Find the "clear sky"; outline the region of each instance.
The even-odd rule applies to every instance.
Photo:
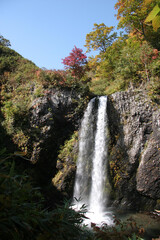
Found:
[[[69,55],[74,46],[82,48],[84,52],[86,51],[85,44],[86,34],[92,31],[94,22],[98,24],[103,23],[108,27],[117,25],[117,21],[115,16],[116,12],[113,7],[117,1],[115,0],[0,0],[0,35],[11,41],[11,47],[24,57],[32,61],[41,68],[44,67],[48,69],[63,69],[62,59]]]

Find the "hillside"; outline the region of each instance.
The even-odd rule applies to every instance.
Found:
[[[80,226],[83,217],[82,212],[76,213],[68,207],[70,203],[62,204],[62,196],[51,183],[51,179],[56,170],[56,160],[60,147],[64,142],[78,127],[78,121],[82,117],[83,111],[90,97],[88,87],[80,83],[68,73],[61,71],[50,71],[39,69],[35,64],[19,55],[18,53],[6,46],[0,45],[0,77],[1,97],[0,128],[0,163],[1,167],[0,180],[0,200],[1,206],[0,219],[0,238],[6,240],[9,238],[24,239],[49,239],[56,236],[61,235],[60,239],[63,239],[63,232],[74,239],[82,234],[89,234],[81,231]],[[55,208],[55,203],[61,204],[61,206]],[[65,214],[64,218],[61,219],[61,214]],[[55,98],[52,104],[52,98],[55,94]],[[66,227],[65,221],[70,226]],[[56,232],[55,230],[54,225],[56,225]]]

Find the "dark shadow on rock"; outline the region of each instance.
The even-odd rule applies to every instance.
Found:
[[[65,141],[66,140],[70,139],[74,131],[78,129],[83,113],[84,109],[86,105],[85,98],[86,97],[75,91],[67,89],[52,91],[46,96],[34,100],[32,106],[30,110],[30,122],[31,136],[32,151],[32,155],[31,160],[34,165],[33,165],[35,177],[39,183],[46,193],[48,188],[52,189],[52,179],[58,171],[57,167],[56,169],[58,154],[59,154],[60,146],[63,146]],[[57,190],[57,195],[61,197],[61,192]],[[69,187],[69,193],[71,190],[69,185]],[[68,179],[67,175],[65,179]],[[74,175],[74,170],[73,174],[70,175]]]
[[[145,142],[149,139],[149,137],[152,132],[152,127],[149,121],[151,121],[151,116],[149,112],[144,117],[141,105],[139,111],[137,105],[134,107],[137,108],[137,112],[128,109],[134,106],[135,97],[135,93],[126,92],[122,93],[116,93],[113,99],[112,95],[108,97],[108,120],[110,136],[109,147],[109,170],[110,181],[112,185],[113,191],[111,192],[110,203],[115,207],[120,209],[137,210],[152,210],[156,204],[156,199],[141,193],[142,192],[137,191],[137,171],[139,167],[139,162],[141,158],[141,155],[144,149]],[[145,107],[144,110],[145,113]]]

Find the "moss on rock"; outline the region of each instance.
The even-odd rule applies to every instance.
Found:
[[[73,189],[74,180],[75,176],[76,166],[76,162],[78,154],[78,131],[75,131],[69,140],[66,140],[63,146],[62,145],[58,156],[57,165],[58,172],[52,180],[53,185],[67,197],[70,197],[72,193]]]

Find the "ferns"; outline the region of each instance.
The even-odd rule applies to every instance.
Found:
[[[73,239],[84,239],[78,237],[83,236],[87,236],[88,232],[83,230],[81,226],[84,216],[84,209],[82,209],[78,212],[76,212],[70,207],[70,203],[68,202],[61,206],[57,206],[56,210],[50,210],[44,209],[44,199],[41,193],[39,188],[33,187],[32,181],[30,177],[24,172],[21,174],[17,174],[15,166],[16,157],[14,154],[10,155],[6,154],[4,147],[0,152],[0,239],[3,240],[13,239],[16,240],[51,240],[55,239],[60,240],[67,239],[65,240]]]

